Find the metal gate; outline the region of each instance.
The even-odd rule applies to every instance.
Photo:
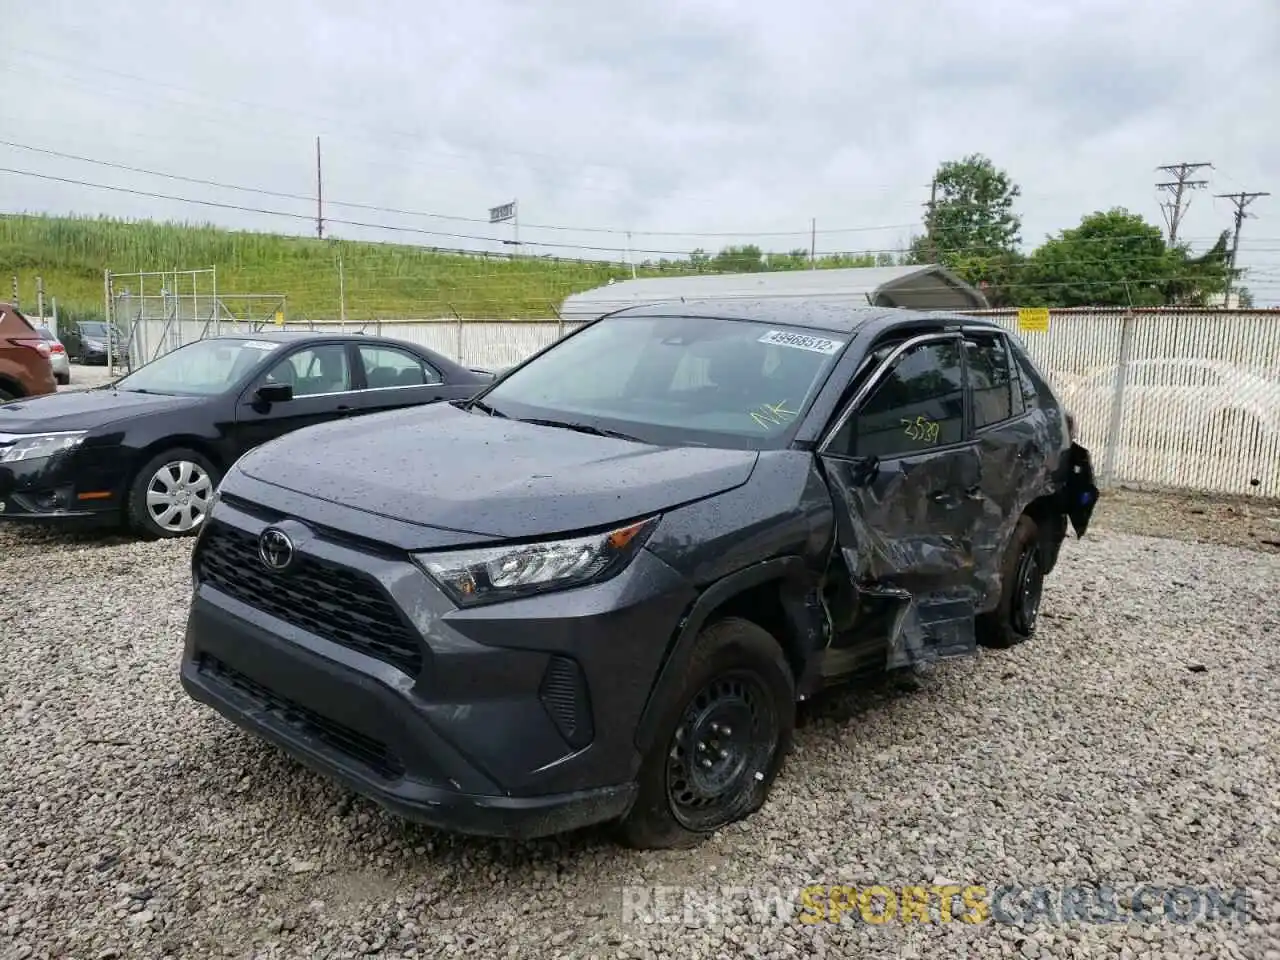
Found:
[[[234,330],[255,329],[266,323],[284,324],[286,319],[286,297],[281,294],[218,294],[216,267],[202,269],[125,273],[104,272],[104,291],[108,330],[108,364],[111,376],[123,374],[185,344],[219,333],[227,326]]]

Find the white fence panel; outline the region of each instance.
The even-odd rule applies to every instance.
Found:
[[[1092,450],[1104,481],[1140,486],[1280,498],[1280,311],[1149,310],[1131,312],[1110,308],[1052,311],[1048,332],[1020,332],[1016,310],[982,312],[1016,334],[1051,378],[1076,416],[1081,442]],[[414,342],[471,366],[495,369],[515,365],[580,324],[555,320],[461,320],[447,318],[360,323],[287,325],[287,329],[359,330]],[[164,321],[144,320],[135,327],[135,356],[142,360],[208,334],[276,328],[228,322],[176,321],[166,333]]]

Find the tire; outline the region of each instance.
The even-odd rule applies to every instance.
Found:
[[[978,616],[976,623],[978,642],[985,647],[1006,649],[1025,642],[1034,636],[1043,592],[1046,564],[1045,551],[1038,525],[1030,516],[1025,514],[1019,518],[1002,563],[1000,601],[995,610]]]
[[[722,827],[751,815],[761,807],[790,749],[795,721],[795,688],[793,676],[778,642],[766,631],[745,619],[729,618],[708,625],[697,638],[691,660],[679,690],[664,703],[655,741],[641,764],[636,802],[618,825],[619,840],[636,849],[668,849],[694,846]]]
[[[64,375],[57,375],[55,378],[57,384],[61,386],[69,385],[71,380],[69,373]]]
[[[0,403],[5,403],[17,399],[17,396],[2,388],[0,388]]]
[[[207,514],[210,500],[220,478],[219,470],[202,454],[189,448],[172,448],[161,452],[146,463],[138,472],[131,483],[127,504],[128,525],[138,534],[149,539],[164,539],[193,535],[199,531]],[[162,496],[168,494],[168,505],[177,508],[170,523],[162,522],[168,514]]]

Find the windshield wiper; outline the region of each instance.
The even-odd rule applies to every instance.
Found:
[[[620,439],[635,442],[646,443],[642,439],[628,434],[579,423],[549,419],[529,418],[521,418],[519,422],[551,427],[567,429],[591,435]]]
[[[502,413],[484,402],[479,400],[472,400],[466,403],[467,409],[479,409],[490,416],[495,416],[501,418],[507,418],[507,415]]]

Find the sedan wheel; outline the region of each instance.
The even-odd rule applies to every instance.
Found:
[[[152,538],[170,538],[190,535],[199,531],[211,508],[220,476],[214,465],[201,452],[183,447],[162,452],[141,467],[131,485],[128,500],[128,519],[132,528],[144,536]]]
[[[189,533],[202,522],[211,504],[214,488],[212,478],[196,463],[184,459],[165,464],[153,474],[147,490],[146,503],[149,516],[156,525],[166,531],[175,534]]]

